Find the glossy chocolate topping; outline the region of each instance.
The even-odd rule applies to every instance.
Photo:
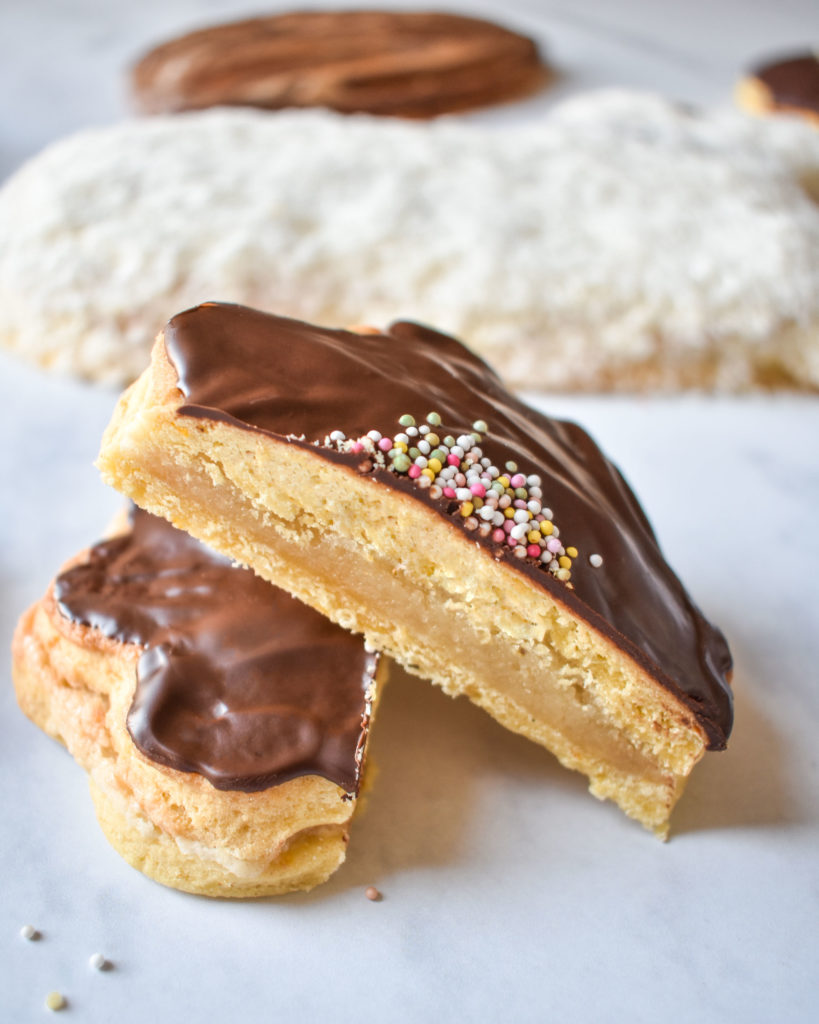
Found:
[[[233,305],[207,303],[174,317],[165,329],[165,347],[184,399],[179,415],[229,422],[309,449],[318,455],[362,473],[362,457],[324,446],[324,439],[336,428],[352,439],[374,429],[392,438],[404,413],[421,421],[431,410],[443,417],[439,435],[469,433],[478,418],[489,426],[480,447],[496,466],[513,460],[523,473],[542,477],[543,502],[553,510],[564,543],[578,547],[569,588],[532,560],[517,560],[508,549],[474,533],[468,534],[517,571],[526,574],[623,649],[692,710],[706,732],[711,748],[723,748],[732,723],[732,700],[727,678],[732,661],[723,635],[705,620],[663,558],[650,526],[623,477],[581,427],[537,413],[510,394],[491,369],[455,339],[415,324],[399,321],[382,334],[362,334],[323,328]],[[407,477],[374,467],[372,477],[429,505],[458,529],[464,522],[447,500],[433,501]],[[594,553],[603,557],[603,566],[594,569],[588,559]]]
[[[754,76],[764,83],[769,90],[774,104],[781,107],[813,111],[819,114],[819,60],[815,53],[807,53],[765,65],[753,71]]]
[[[254,792],[308,773],[323,776],[353,794],[358,790],[363,745],[369,722],[367,689],[373,678],[377,656],[364,651],[363,642],[246,569],[237,567],[161,519],[133,509],[130,532],[93,546],[86,560],[61,574],[55,584],[55,596],[63,616],[121,642],[145,647],[138,661],[135,694],[126,725],[137,747],[152,760],[181,771],[200,773],[218,789]]]

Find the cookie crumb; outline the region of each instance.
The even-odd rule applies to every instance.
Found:
[[[45,1000],[45,1007],[52,1011],[61,1011],[67,1004],[65,998],[59,991],[52,991],[47,996]]]
[[[20,937],[29,941],[36,941],[41,938],[41,934],[32,924],[25,924],[20,930]]]
[[[368,900],[373,901],[379,901],[382,899],[382,895],[380,891],[374,886],[370,886],[365,890],[365,894]]]
[[[89,959],[89,966],[94,969],[100,971],[109,970],[111,966],[110,962],[100,953],[94,953]]]

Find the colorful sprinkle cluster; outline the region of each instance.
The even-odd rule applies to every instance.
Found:
[[[441,436],[441,416],[431,411],[419,426],[411,414],[403,414],[398,422],[401,429],[390,438],[373,429],[358,439],[351,439],[338,429],[325,438],[325,445],[339,451],[363,455],[362,467],[365,471],[377,465],[414,481],[419,488],[427,490],[430,499],[456,503],[465,529],[491,539],[495,545],[509,547],[516,558],[536,560],[556,578],[569,583],[572,563],[578,556],[577,548],[564,546],[550,508],[544,503],[540,476],[521,473],[514,462],[507,462],[502,469],[494,465],[479,447],[488,428],[483,420],[474,421],[470,434]]]

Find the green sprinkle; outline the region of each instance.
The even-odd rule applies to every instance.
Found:
[[[503,495],[505,492],[505,486],[496,479],[491,485],[492,490],[499,495]]]
[[[470,436],[473,438],[476,445],[479,445],[482,439],[482,437],[479,433],[473,432]]]
[[[443,464],[447,463],[446,462],[447,453],[440,448],[436,448],[431,451],[429,459],[436,458]]]
[[[444,439],[444,445],[448,447],[448,448],[452,448],[457,443],[454,437],[448,434]]]
[[[526,499],[528,496],[528,492],[525,488],[521,487],[515,489],[514,493],[516,498],[521,499]]]
[[[408,414],[404,414],[400,416],[398,423],[402,426],[407,427],[414,426],[416,421],[412,415]]]
[[[473,430],[478,432],[482,434],[487,432],[488,427],[485,421],[481,420],[476,420],[472,425]]]
[[[439,426],[441,423],[441,419],[440,415],[436,412],[432,411],[427,415],[426,419],[429,424],[433,426]]]
[[[518,467],[516,463],[512,461],[505,462],[505,469],[510,472],[515,473]]]
[[[412,462],[410,458],[407,454],[400,452],[393,458],[392,465],[395,470],[400,473],[403,473],[407,472]]]
[[[408,452],[408,454],[412,460],[416,459],[421,454],[420,450],[416,447],[411,447]]]

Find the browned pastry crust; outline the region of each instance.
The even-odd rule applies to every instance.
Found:
[[[508,101],[536,90],[550,77],[533,40],[485,20],[444,13],[365,11],[301,12],[250,19],[203,29],[166,42],[146,54],[132,69],[132,90],[137,107],[144,113],[172,112],[218,105],[239,105],[270,108],[323,106],[340,111],[422,118]]]

